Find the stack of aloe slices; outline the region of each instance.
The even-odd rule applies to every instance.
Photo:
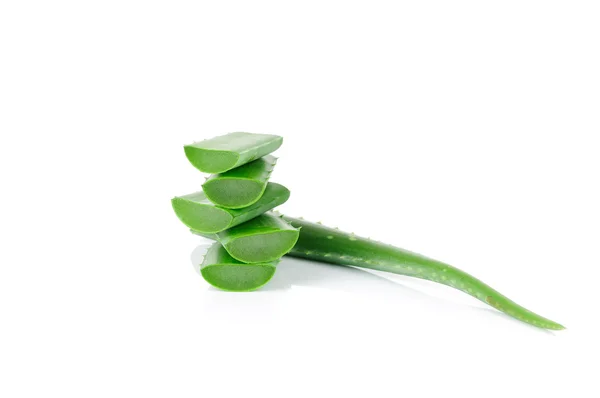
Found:
[[[195,233],[217,240],[207,252],[201,265],[201,272],[206,281],[220,289],[234,291],[248,291],[257,289],[265,284],[272,278],[280,258],[291,250],[298,240],[299,230],[269,211],[289,200],[290,191],[282,185],[269,181],[277,159],[270,154],[281,146],[283,140],[281,136],[236,132],[185,146],[185,153],[191,164],[204,173],[212,173],[202,186],[204,190],[172,199],[172,206],[179,219]]]
[[[565,329],[562,325],[529,311],[471,275],[452,266],[400,248],[315,223],[282,215],[272,210],[288,200],[290,193],[283,185],[268,181],[277,159],[270,154],[282,145],[282,137],[273,135],[242,133],[231,133],[185,146],[185,153],[190,162],[202,172],[212,173],[202,186],[203,191],[173,198],[172,205],[177,216],[194,233],[216,241],[207,251],[200,268],[204,279],[217,288],[232,291],[250,291],[260,288],[271,279],[282,256],[287,255],[338,265],[361,267],[424,279],[446,285],[464,292],[512,317],[537,327],[556,330]]]

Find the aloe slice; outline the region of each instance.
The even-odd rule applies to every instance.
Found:
[[[192,230],[192,232],[205,237],[218,240],[225,248],[231,256],[237,260],[247,263],[256,263],[275,260],[280,258],[292,250],[298,239],[300,230],[293,227],[279,216],[276,216],[270,213],[266,213],[251,220],[221,232],[215,235],[205,234]]]
[[[230,291],[248,291],[255,290],[263,286],[271,279],[275,272],[279,259],[265,262],[249,264],[243,263],[230,256],[220,243],[215,242],[208,250],[200,267],[203,278],[212,285],[220,289]]]
[[[203,192],[198,192],[172,199],[172,206],[178,218],[187,226],[192,229],[205,233],[216,233],[237,225],[256,217],[273,208],[286,202],[290,195],[289,190],[280,184],[269,182],[264,193],[258,201],[247,207],[240,209],[229,209],[218,207],[208,200]]]
[[[236,209],[246,207],[254,203],[259,200],[265,189],[269,178],[277,160],[274,156],[269,155],[223,173],[211,175],[203,185],[203,190],[207,198],[216,205],[227,208]]]
[[[184,150],[187,158],[196,168],[203,172],[210,173],[221,173],[240,166],[273,152],[281,146],[283,138],[275,135],[246,133],[242,132],[235,132],[221,136],[184,146]]]

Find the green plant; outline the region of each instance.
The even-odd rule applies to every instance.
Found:
[[[280,147],[283,141],[282,137],[274,135],[260,134],[255,134],[240,132],[235,132],[199,142],[184,146],[186,156],[193,166],[203,172],[210,173],[222,173],[250,162],[274,151]]]
[[[240,209],[229,209],[218,207],[208,200],[203,192],[198,192],[178,197],[172,198],[172,206],[179,219],[188,227],[203,233],[216,233],[232,227],[242,223],[260,215],[287,201],[290,195],[290,193],[288,189],[279,184],[269,182],[261,198],[250,206]]]
[[[348,265],[405,275],[432,281],[446,285],[462,291],[510,316],[538,327],[556,330],[564,329],[564,326],[536,314],[515,303],[489,286],[472,276],[452,266],[400,248],[361,237],[319,224],[291,217],[281,216],[293,226],[300,229],[300,237],[289,255],[339,265]]]
[[[272,154],[243,165],[230,170],[223,173],[211,175],[202,186],[203,191],[208,199],[218,206],[226,208],[237,209],[246,207],[258,201],[266,189],[267,183],[276,163],[276,159]]]
[[[249,264],[241,262],[230,256],[220,243],[215,242],[207,251],[200,266],[200,270],[204,279],[212,285],[220,289],[231,291],[249,291],[258,289],[268,282],[274,274],[279,260]]]
[[[291,250],[297,242],[299,235],[299,229],[294,228],[290,224],[279,217],[269,213],[265,213],[249,221],[215,234],[206,234],[192,229],[193,233],[212,239],[218,240],[222,244],[232,257],[242,262],[251,263],[269,261],[273,261],[280,258]]]
[[[529,311],[474,277],[452,266],[394,246],[364,238],[316,223],[277,214],[269,211],[288,200],[290,193],[286,187],[268,181],[276,159],[268,154],[281,146],[282,138],[277,136],[245,133],[232,133],[185,147],[187,157],[199,170],[218,174],[209,177],[203,186],[205,192],[198,192],[172,199],[172,206],[179,219],[195,233],[218,241],[208,251],[201,265],[201,273],[208,282],[221,289],[233,291],[255,290],[269,281],[281,256],[287,255],[333,264],[366,268],[429,280],[458,289],[510,316],[537,327],[555,330],[565,329],[562,325]]]

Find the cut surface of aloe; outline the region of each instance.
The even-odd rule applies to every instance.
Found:
[[[218,241],[224,246],[231,256],[240,261],[248,263],[266,261],[282,257],[293,249],[300,235],[300,229],[292,226],[278,215],[268,212],[251,220],[215,234],[213,233],[204,233],[197,230],[191,229],[192,233],[203,237],[209,239]]]
[[[209,200],[218,206],[235,209],[249,206],[259,200],[263,193],[267,185],[268,180],[274,168],[277,159],[273,155],[268,155],[251,162],[223,173],[211,175],[203,185],[203,190]]]
[[[281,136],[262,134],[256,134],[241,132],[235,132],[199,142],[184,146],[184,150],[187,158],[196,168],[203,172],[210,173],[222,173],[250,162],[266,155],[276,150],[281,146],[283,139]]]
[[[229,254],[221,244],[216,242],[207,251],[200,267],[201,274],[206,281],[212,285],[220,289],[230,291],[250,291],[255,290],[263,286],[271,279],[275,272],[279,258],[273,261],[249,264],[241,262],[233,258]]]
[[[208,200],[203,192],[198,192],[178,197],[172,198],[172,206],[178,218],[188,227],[203,233],[216,233],[232,227],[254,218],[277,206],[286,202],[290,195],[290,190],[277,183],[269,182],[264,192],[260,199],[250,206],[240,209],[232,209],[222,208],[217,206]]]
[[[280,258],[291,250],[297,242],[299,235],[299,229],[294,228],[287,222],[280,217],[272,214],[266,213],[251,220],[221,232],[217,234],[218,241],[222,244],[232,257],[242,262],[251,263],[270,261]]]

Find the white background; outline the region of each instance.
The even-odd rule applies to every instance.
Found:
[[[7,1],[0,4],[0,166],[2,171],[0,277],[0,397],[115,397],[328,396],[486,397],[557,396],[597,397],[599,240],[600,14],[597,1],[342,1],[202,1]],[[203,176],[186,161],[182,145],[232,131],[281,134],[284,138],[273,180],[290,187],[292,197],[280,210],[388,242],[458,266],[478,277],[525,306],[567,326],[566,332],[547,332],[519,323],[452,289],[417,280],[291,259],[283,260],[273,281],[262,291],[248,294],[224,293],[209,287],[194,270],[190,259],[202,239],[192,236],[171,211],[170,198],[198,190]]]

